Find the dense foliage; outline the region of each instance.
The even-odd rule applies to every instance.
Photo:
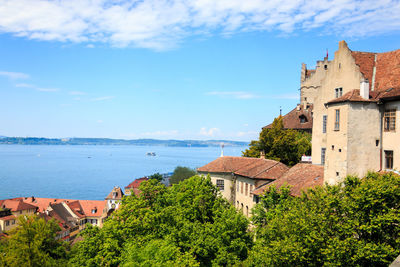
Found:
[[[217,189],[211,182],[210,178],[194,176],[168,188],[152,179],[140,185],[141,193],[139,197],[134,195],[124,197],[121,208],[113,214],[113,218],[106,221],[102,229],[90,226],[83,234],[84,240],[74,247],[74,254],[70,262],[71,265],[80,266],[94,266],[98,265],[121,266],[150,266],[156,263],[167,266],[176,265],[180,266],[213,265],[232,265],[245,259],[252,242],[248,229],[249,222],[244,216],[236,211],[234,207],[221,197]]]
[[[310,155],[311,151],[311,134],[290,129],[284,129],[282,116],[281,116],[273,120],[272,128],[264,128],[261,132],[257,141],[251,141],[248,149],[243,152],[243,156],[250,157],[260,157],[261,152],[264,152],[266,158],[276,160],[288,165],[292,166],[299,162],[302,155]]]
[[[288,187],[277,190],[273,188],[262,197],[260,203],[254,210],[253,222],[256,227],[256,240],[255,245],[246,262],[248,266],[363,266],[386,266],[392,262],[400,252],[400,177],[391,173],[382,175],[375,173],[369,173],[365,178],[347,177],[344,183],[312,190],[298,198],[290,197]]]
[[[178,166],[174,169],[174,171],[171,177],[169,178],[170,184],[177,184],[182,181],[186,179],[196,175],[197,174],[196,170],[186,167]]]
[[[19,225],[15,229],[11,231],[10,236],[0,240],[0,266],[67,266],[67,257],[68,247],[66,242],[56,239],[57,232],[61,230],[57,223],[53,220],[47,221],[36,216],[28,217],[20,216],[18,221]]]
[[[103,228],[88,225],[83,234],[83,240],[77,243],[68,256],[68,248],[64,242],[55,239],[59,226],[52,220],[47,223],[37,217],[20,217],[20,225],[7,237],[0,240],[0,266],[65,266],[69,257],[68,266],[273,266],[387,266],[400,254],[400,176],[392,173],[370,173],[362,179],[350,176],[342,183],[337,185],[320,187],[310,190],[298,197],[291,197],[289,187],[271,188],[263,195],[253,210],[253,227],[249,227],[249,221],[222,197],[209,178],[194,176],[170,187],[166,187],[154,179],[141,183],[141,194],[124,197],[122,205],[104,224]]]
[[[158,181],[159,182],[161,182],[163,179],[163,175],[157,172],[158,173],[155,173],[149,176],[148,178],[150,179],[154,179]]]

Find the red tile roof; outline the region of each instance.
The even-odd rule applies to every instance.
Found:
[[[314,187],[323,185],[324,181],[324,167],[322,166],[304,163],[298,163],[290,169],[280,177],[274,181],[265,185],[260,187],[253,191],[253,194],[258,195],[262,194],[263,192],[271,186],[274,185],[278,188],[284,185],[291,185],[291,195],[295,196],[299,196],[303,190]]]
[[[364,76],[364,78],[368,79],[370,83],[372,83],[373,69],[375,65],[375,57],[376,53],[368,52],[351,51],[352,55],[355,61],[356,65],[358,65],[360,69],[360,71]]]
[[[375,82],[374,87],[374,91],[384,91],[390,88],[395,88],[400,87],[400,49],[397,50],[383,53],[362,52],[356,51],[352,51],[352,55],[356,63],[360,68],[361,73],[369,80],[371,85],[373,81],[373,70],[376,66]]]
[[[48,198],[44,198],[26,197],[23,197],[19,198],[14,198],[22,201],[25,203],[33,205],[37,207],[38,207],[38,211],[41,212],[45,211],[49,205],[50,204],[55,204],[63,202],[68,203],[76,200],[66,199]]]
[[[283,124],[285,129],[307,130],[311,130],[312,128],[313,121],[312,114],[313,106],[309,104],[308,108],[304,109],[303,105],[299,105],[291,111],[285,115],[283,117]],[[300,119],[303,115],[306,121],[302,124]],[[272,123],[262,128],[270,128],[272,127]]]
[[[380,92],[372,91],[370,91],[369,95],[369,99],[365,99],[360,96],[360,90],[358,89],[354,89],[349,92],[338,98],[336,98],[328,102],[328,104],[332,103],[349,102],[377,102],[379,97],[381,94]]]
[[[272,180],[276,179],[289,169],[285,164],[276,161],[267,159],[256,158],[223,156],[197,169],[199,172],[210,173],[233,173],[237,175],[248,177],[254,179],[262,179],[266,180],[270,179]]]
[[[106,204],[106,201],[92,200],[79,200],[79,202],[82,208],[85,215],[89,217],[101,217]],[[95,211],[94,213],[92,212]]]
[[[16,216],[14,215],[7,215],[9,216],[0,217],[0,220],[4,221],[13,220],[11,219],[16,219]]]
[[[144,181],[147,181],[148,179],[147,177],[143,177],[138,179],[137,179],[132,182],[127,186],[126,185],[125,189],[132,188],[132,189],[135,188],[139,188],[140,184]]]
[[[36,206],[26,203],[20,200],[8,199],[4,200],[0,200],[0,208],[6,208],[11,209],[12,212],[27,210],[32,209],[36,209]]]

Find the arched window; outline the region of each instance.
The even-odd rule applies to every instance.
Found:
[[[301,115],[299,116],[300,122],[301,123],[306,123],[308,121],[306,117],[307,116]]]

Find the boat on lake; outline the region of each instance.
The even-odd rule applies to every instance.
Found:
[[[156,156],[156,153],[154,152],[147,152],[146,155],[149,156]]]

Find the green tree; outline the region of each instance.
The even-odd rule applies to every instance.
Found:
[[[212,183],[210,178],[194,176],[170,187],[166,187],[154,180],[143,182],[140,186],[141,192],[139,196],[132,195],[124,197],[121,208],[113,214],[113,218],[106,221],[102,229],[90,230],[83,233],[84,240],[74,248],[74,254],[70,262],[73,266],[119,266],[127,266],[156,265],[160,266],[177,265],[232,265],[246,258],[253,241],[247,230],[249,223],[247,219],[225,200],[221,197],[219,191]]]
[[[169,179],[170,180],[170,184],[175,184],[179,183],[179,182],[196,175],[197,174],[196,170],[192,169],[187,167],[177,166],[174,171],[172,175]]]
[[[158,173],[155,173],[148,177],[150,179],[154,179],[158,181],[159,182],[160,182],[164,179],[163,178],[162,174],[161,174],[157,172]]]
[[[290,129],[284,129],[283,122],[283,118],[280,116],[274,119],[271,128],[264,128],[259,135],[259,140],[255,140],[251,141],[249,148],[242,153],[244,157],[260,157],[262,151],[265,154],[266,158],[279,161],[290,166],[294,165],[300,161],[302,155],[311,153],[311,134]]]
[[[21,215],[18,220],[19,225],[15,229],[10,232],[10,236],[0,241],[0,253],[2,256],[0,259],[1,266],[66,266],[68,253],[68,247],[67,243],[61,240],[56,240],[57,232],[61,230],[57,223],[53,220],[46,221],[42,218],[35,216],[26,217]]]
[[[343,183],[332,186],[326,186],[310,190],[299,197],[291,197],[287,187],[279,189],[271,188],[262,198],[253,211],[253,219],[257,239],[248,259],[244,265],[254,266],[387,266],[400,254],[400,230],[398,226],[400,222],[400,176],[389,173],[385,174],[369,173],[364,179],[348,176]]]

